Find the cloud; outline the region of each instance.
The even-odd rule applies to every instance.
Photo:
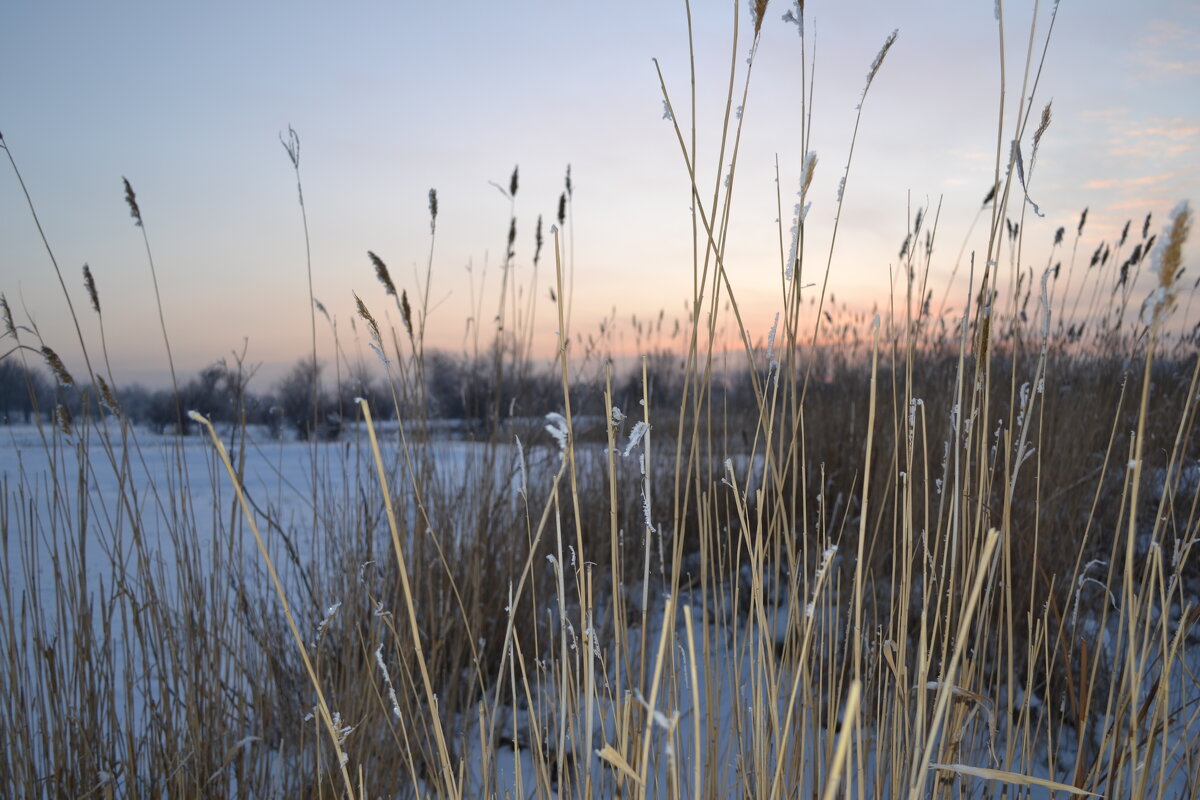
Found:
[[[1135,45],[1135,58],[1145,70],[1155,75],[1176,76],[1200,75],[1200,31],[1178,21],[1169,21],[1161,19],[1154,19],[1147,22]]]
[[[1093,122],[1104,122],[1123,119],[1128,116],[1131,111],[1129,107],[1121,106],[1115,106],[1107,108],[1084,110],[1081,115],[1083,120]]]
[[[1182,173],[1176,172],[1167,172],[1162,174],[1128,178],[1093,179],[1084,184],[1085,189],[1095,190],[1119,188],[1126,189],[1151,186],[1180,177]]]
[[[1196,49],[1191,43],[1194,39],[1194,32],[1177,20],[1151,19],[1146,24],[1136,43],[1141,47],[1163,49],[1174,46],[1183,45]]]
[[[1197,120],[1178,117],[1168,119],[1160,118],[1150,119],[1139,125],[1133,122],[1114,122],[1110,131],[1109,154],[1116,156],[1130,156],[1146,158],[1177,157],[1196,149],[1200,142],[1200,124]]]
[[[1130,196],[1105,204],[1104,208],[1109,211],[1131,213],[1137,216],[1153,210],[1162,210],[1169,207],[1170,199],[1161,196],[1141,195]]]
[[[1200,75],[1200,59],[1186,60],[1169,60],[1151,53],[1142,59],[1142,65],[1153,72],[1186,76]]]
[[[988,150],[976,148],[958,148],[951,150],[951,155],[959,159],[970,162],[982,163],[990,165],[995,163],[996,158],[996,154],[994,150]]]

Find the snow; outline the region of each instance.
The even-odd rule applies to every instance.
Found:
[[[553,764],[559,747],[579,757],[590,740],[587,762],[570,768],[591,774],[593,797],[615,797],[620,771],[601,749],[619,740],[618,720],[626,707],[639,707],[649,720],[650,774],[647,797],[669,796],[675,767],[683,798],[715,791],[720,796],[742,796],[745,764],[754,754],[739,735],[765,716],[783,719],[795,711],[789,691],[769,694],[753,655],[796,643],[798,629],[812,625],[815,648],[831,647],[820,632],[836,625],[838,611],[826,596],[796,597],[787,575],[760,582],[761,597],[754,598],[753,571],[745,565],[736,579],[702,596],[697,586],[669,598],[658,584],[620,586],[630,603],[629,663],[641,663],[644,640],[648,666],[662,658],[674,662],[673,679],[657,685],[650,697],[628,690],[628,676],[618,679],[609,599],[599,592],[594,614],[576,629],[580,614],[553,600],[547,608],[575,674],[583,675],[582,659],[590,659],[596,670],[596,691],[589,697],[561,697],[554,651],[537,667],[530,698],[509,707],[487,700],[494,711],[452,721],[464,744],[465,795],[538,796],[535,747]],[[162,437],[139,432],[124,443],[116,425],[79,437],[31,427],[0,428],[0,478],[8,495],[23,492],[48,515],[85,511],[93,521],[83,541],[87,591],[99,595],[116,580],[129,554],[108,534],[121,510],[122,492],[134,499],[162,571],[168,579],[177,561],[177,527],[185,524],[199,533],[219,531],[234,505],[232,488],[207,439]],[[244,458],[245,489],[257,508],[294,533],[302,561],[314,551],[311,502],[314,458],[320,480],[355,480],[362,475],[366,432],[351,425],[341,441],[315,443],[272,439],[266,430],[252,429],[246,442],[221,432],[236,457]],[[32,542],[5,536],[6,575],[11,598],[34,592],[45,607],[53,607],[58,554],[65,532],[49,526]],[[1080,606],[1080,594],[1108,591],[1100,580],[1104,564],[1089,564],[1077,581],[1071,626],[1095,642],[1102,669],[1114,669],[1121,637],[1129,637],[1114,597]],[[803,743],[791,766],[804,785],[788,789],[805,797],[817,786],[838,727],[818,728],[816,711],[801,712],[789,734]],[[1200,735],[1200,716],[1194,713],[1165,723],[1170,747],[1146,765],[1156,770],[1164,756],[1173,773],[1168,794],[1182,795],[1191,786],[1189,741]],[[514,500],[530,491],[525,462],[533,471],[557,468],[559,446],[528,448],[513,444],[497,463]],[[433,449],[436,480],[459,485],[486,454],[483,445],[440,440]],[[1186,708],[1200,706],[1200,690],[1187,672],[1200,668],[1200,642],[1180,641],[1187,667],[1165,674],[1173,704]],[[1045,748],[1035,751],[1034,765],[997,765],[1060,781],[1080,745],[1064,732],[1054,775]],[[854,745],[863,752],[862,773],[851,768],[846,779],[870,791],[876,770],[874,732],[866,728]],[[961,752],[960,782],[979,788],[987,777],[969,777],[978,764],[997,766],[986,750]],[[733,456],[726,470],[742,474],[747,495],[761,482],[763,461]],[[399,476],[406,473],[404,454],[394,428],[380,434],[385,460]],[[322,608],[324,618],[299,621],[306,637],[319,637],[339,612],[340,602]],[[840,553],[832,546],[819,558],[810,587],[830,578]],[[1020,686],[1012,688],[1018,708],[1028,702],[1036,715],[1043,697]],[[377,649],[381,687],[398,716],[391,677]],[[1195,491],[1200,467],[1190,462],[1179,466],[1189,491]],[[242,539],[236,556],[246,564],[258,564],[253,542]],[[774,685],[788,689],[796,677],[794,668],[782,664]],[[1149,665],[1140,694],[1149,703],[1158,673]],[[206,568],[213,549],[203,546],[186,551]],[[246,736],[234,748],[267,752],[254,736]],[[646,432],[639,421],[629,436],[628,457]],[[605,458],[604,447],[580,445],[580,457]],[[1050,789],[1028,786],[1021,797],[1051,798]],[[995,740],[1003,742],[1012,724],[999,715]],[[1184,611],[1169,608],[1168,629],[1178,630]],[[81,491],[76,482],[83,460],[88,482]],[[693,666],[691,654],[704,652],[705,640],[709,657]],[[127,484],[122,487],[119,465],[128,459]],[[282,544],[276,536],[270,543],[283,564]],[[697,786],[693,766],[703,766],[702,786]],[[776,750],[770,749],[766,766],[773,771]],[[1006,698],[992,698],[989,716]],[[191,499],[186,509],[177,506],[179,496]],[[345,739],[354,728],[339,721]],[[354,736],[346,742],[352,760]],[[880,645],[866,636],[867,648]],[[561,559],[574,562],[574,550]],[[556,572],[565,567],[552,557]]]

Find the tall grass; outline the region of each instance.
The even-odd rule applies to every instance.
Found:
[[[570,175],[548,243],[555,263],[553,309],[560,335],[543,408],[515,410],[517,389],[531,377],[536,292],[515,279],[517,171],[501,191],[513,202],[493,330],[484,330],[484,276],[473,287],[472,358],[492,376],[485,434],[466,445],[437,437],[425,337],[438,207],[432,191],[429,263],[414,306],[373,251],[364,263],[394,299],[403,330],[387,329],[360,299],[356,310],[401,421],[383,426],[365,401],[340,442],[307,444],[299,473],[246,422],[244,379],[234,381],[239,420],[224,431],[193,413],[206,438],[148,435],[128,420],[111,369],[75,380],[33,324],[19,324],[3,302],[9,356],[28,366],[43,357],[78,413],[38,414],[34,435],[46,468],[5,474],[0,506],[2,577],[0,782],[11,796],[788,797],[1064,796],[1171,797],[1198,793],[1200,762],[1190,742],[1200,725],[1197,625],[1200,455],[1196,337],[1172,323],[1192,211],[1180,205],[1155,240],[1148,219],[1120,265],[1129,230],[1076,269],[1086,211],[1070,244],[1060,230],[1040,271],[1030,266],[1024,221],[1049,105],[1028,133],[1046,37],[1030,36],[1015,120],[998,113],[994,187],[979,212],[989,225],[987,250],[969,255],[958,317],[932,310],[937,209],[914,214],[886,314],[871,320],[838,307],[826,291],[838,233],[823,247],[806,235],[807,190],[821,162],[808,149],[811,116],[805,100],[797,209],[780,215],[780,316],[767,342],[752,340],[724,268],[741,128],[766,3],[753,5],[750,61],[736,14],[716,173],[706,185],[698,159],[694,67],[690,103],[661,85],[690,189],[695,249],[688,317],[664,340],[662,319],[631,324],[643,358],[630,376],[606,361],[615,323],[571,337]],[[869,89],[897,35],[891,34],[870,66],[837,200],[860,185],[851,173],[858,125],[870,123]],[[787,13],[800,26],[804,99],[814,88],[802,2]],[[1158,279],[1142,306],[1132,289],[1147,258]],[[104,276],[85,271],[85,286],[98,318]],[[251,474],[253,460],[279,464],[273,483]],[[289,129],[288,154],[298,175],[298,138]],[[338,376],[355,372],[338,341]],[[141,228],[141,211],[128,184],[125,196]],[[728,324],[740,349],[724,351]],[[519,425],[535,409],[546,421]]]

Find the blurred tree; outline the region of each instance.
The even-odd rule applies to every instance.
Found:
[[[26,367],[13,357],[0,360],[0,423],[6,424],[31,423],[35,412],[44,412],[53,408],[53,390],[48,380],[40,371]]]

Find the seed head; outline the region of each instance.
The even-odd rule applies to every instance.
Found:
[[[72,432],[71,425],[72,420],[70,413],[67,408],[60,404],[55,407],[55,417],[61,432],[69,436]]]
[[[880,50],[873,61],[869,70],[866,83],[867,87],[871,84],[882,64],[885,57],[898,36],[898,29],[894,29],[892,33],[888,36]]]
[[[1158,284],[1143,306],[1143,317],[1147,324],[1157,324],[1174,304],[1176,293],[1176,280],[1182,269],[1183,251],[1193,220],[1193,214],[1187,201],[1181,201],[1171,213],[1167,224],[1162,233],[1162,244],[1154,253],[1152,270],[1158,275]]]
[[[358,314],[367,322],[371,336],[377,341],[382,341],[380,336],[378,324],[361,299],[356,294],[354,295]]]
[[[298,170],[300,155],[300,140],[298,135],[293,128],[289,125],[287,138],[286,140],[281,132],[280,136],[280,140],[289,158],[293,165],[294,169]]]
[[[70,385],[74,385],[75,381],[56,352],[49,347],[43,345],[41,349],[43,355],[48,365],[55,376],[59,383],[65,386]]]
[[[143,227],[143,221],[139,206],[136,200],[136,196],[128,179],[122,177],[125,194],[125,199],[130,208],[131,215],[135,220],[135,224],[139,227]]]
[[[100,390],[102,402],[110,411],[114,416],[121,417],[121,412],[120,405],[110,387],[102,376],[96,375]]]
[[[1033,139],[1033,148],[1035,155],[1040,143],[1040,142],[1050,123],[1051,119],[1051,104],[1049,101],[1044,108],[1041,117],[1039,125],[1035,132]]]
[[[411,340],[413,333],[411,308],[406,291],[401,291],[400,301],[402,321]]]
[[[0,293],[0,315],[2,315],[6,334],[16,338],[16,332],[10,307],[4,295]]]
[[[768,4],[768,0],[755,0],[751,7],[751,11],[754,28],[754,36],[758,38],[766,9]]]
[[[369,258],[375,268],[378,280],[382,283],[388,295],[397,296],[397,291],[385,263],[372,251],[368,251]]]
[[[535,244],[536,242],[535,254],[533,260],[534,266],[537,266],[540,258],[540,255],[544,242],[542,230],[542,217],[540,214],[537,220],[535,236]]]
[[[83,271],[85,286],[95,312],[99,314],[101,310],[98,298],[98,294],[93,276],[87,263],[83,265]]]

